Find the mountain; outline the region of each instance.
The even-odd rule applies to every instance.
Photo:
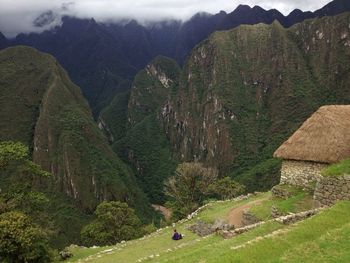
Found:
[[[163,191],[163,184],[164,180],[172,175],[176,167],[177,161],[172,154],[170,144],[162,128],[158,113],[160,108],[163,104],[170,94],[176,94],[179,82],[180,68],[175,61],[165,57],[158,56],[143,70],[138,73],[133,81],[131,94],[120,94],[112,101],[111,105],[102,111],[99,118],[100,127],[103,127],[111,141],[113,149],[122,157],[124,161],[128,162],[134,167],[142,188],[146,192],[153,203],[163,203],[166,201]]]
[[[342,12],[346,11],[350,11],[350,5],[349,1],[345,0],[336,0],[329,3],[322,8],[314,12],[316,16],[320,17],[323,16],[331,16],[336,15]]]
[[[125,201],[137,209],[139,215],[144,219],[151,217],[151,210],[148,206],[147,198],[139,188],[132,172],[111,149],[106,138],[100,131],[93,119],[88,104],[82,95],[79,87],[72,83],[67,74],[53,57],[28,47],[19,46],[2,50],[0,54],[0,104],[2,108],[0,115],[1,122],[0,129],[0,141],[19,141],[26,145],[30,148],[33,161],[54,176],[55,186],[56,191],[64,194],[72,199],[76,207],[87,214],[91,214],[99,202],[106,200],[116,200]]]
[[[350,30],[349,26],[350,14],[346,13],[338,16],[307,20],[286,30],[277,20],[270,25],[241,26],[232,30],[217,32],[194,48],[182,70],[178,70],[176,62],[169,59],[159,58],[151,63],[137,75],[133,83],[127,110],[124,116],[128,121],[125,134],[129,134],[113,145],[116,152],[124,152],[130,163],[135,163],[140,175],[153,176],[145,169],[152,163],[147,160],[148,152],[138,155],[133,154],[136,148],[125,146],[146,138],[146,129],[140,129],[138,133],[130,134],[129,131],[143,123],[148,118],[154,120],[153,128],[160,127],[157,133],[165,135],[168,140],[161,144],[179,162],[196,160],[218,168],[222,175],[229,175],[247,186],[248,191],[268,189],[278,182],[280,161],[271,159],[273,151],[296,130],[307,117],[322,105],[331,104],[350,104],[350,90],[348,86],[350,79]],[[113,135],[117,133],[111,124],[116,123],[112,116],[103,121]],[[101,119],[105,118],[113,107],[101,113]],[[148,145],[145,141],[141,146],[147,150]]]
[[[263,23],[270,24],[277,19],[283,26],[288,27],[305,19],[324,16],[329,14],[333,15],[350,10],[349,4],[343,0],[336,0],[313,13],[295,10],[286,17],[276,10],[265,10],[257,6],[251,7],[243,5],[238,6],[234,11],[228,14],[223,12],[213,15],[202,13],[195,14],[190,20],[183,23],[172,20],[142,25],[133,20],[122,23],[98,23],[93,19],[80,19],[69,17],[64,17],[60,26],[40,34],[20,34],[13,40],[9,41],[8,45],[28,45],[55,56],[67,71],[74,82],[81,87],[83,93],[92,108],[95,118],[104,107],[108,105],[116,94],[130,89],[131,83],[137,72],[143,68],[156,56],[163,55],[174,59],[182,66],[193,47],[216,31],[231,29],[242,24],[254,24]],[[37,24],[46,24],[55,19],[53,12],[46,12],[36,19]],[[2,40],[0,35],[0,49]]]
[[[0,32],[0,49],[2,49],[6,47],[8,45],[6,37]]]

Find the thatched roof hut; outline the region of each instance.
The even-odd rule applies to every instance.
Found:
[[[274,156],[288,160],[312,161],[322,163],[334,163],[350,157],[350,105],[334,105],[330,106],[324,106],[318,109],[310,118],[306,120],[298,130],[274,152]]]

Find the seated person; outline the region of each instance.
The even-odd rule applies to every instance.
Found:
[[[182,239],[182,235],[178,233],[176,229],[174,229],[174,233],[172,237],[173,240],[178,240]]]

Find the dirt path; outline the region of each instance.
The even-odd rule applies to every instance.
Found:
[[[171,211],[165,207],[160,205],[154,204],[152,204],[152,208],[153,206],[154,210],[159,211],[162,215],[163,213],[164,218],[167,220],[169,220],[171,217]]]
[[[242,226],[242,217],[244,210],[251,208],[254,205],[259,204],[263,201],[267,199],[265,198],[263,199],[261,199],[250,202],[244,205],[238,207],[231,210],[228,216],[229,225],[230,224],[231,224],[235,226],[235,228],[243,227]]]

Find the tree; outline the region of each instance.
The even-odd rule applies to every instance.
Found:
[[[39,263],[52,262],[52,254],[48,243],[48,239],[45,233],[38,227],[32,223],[28,216],[20,212],[13,212],[2,213],[0,216],[0,261],[10,263],[30,263],[34,262]]]
[[[229,177],[225,177],[221,179],[216,181],[209,186],[208,191],[211,195],[215,195],[213,196],[220,199],[230,199],[236,197],[245,192],[245,187],[242,185],[236,182]]]
[[[22,143],[9,141],[4,141],[6,142],[0,142],[0,168],[7,166],[11,161],[19,161],[24,160],[28,158],[28,151],[29,153],[28,147],[24,146]]]
[[[176,217],[184,216],[197,208],[201,205],[205,197],[208,193],[208,189],[209,185],[213,183],[216,179],[218,175],[218,170],[211,168],[206,168],[200,163],[181,163],[177,168],[174,176],[168,179],[165,184],[165,193],[173,199],[173,203],[172,207],[174,211]]]
[[[50,204],[50,199],[42,190],[48,185],[51,175],[29,159],[30,157],[28,147],[19,142],[6,141],[4,142],[0,142],[0,172],[1,176],[0,213],[4,213],[12,211],[20,211],[28,216],[47,232],[55,230],[52,218],[47,214]]]
[[[103,202],[96,208],[95,213],[96,219],[91,223],[83,228],[81,232],[81,236],[82,242],[86,245],[90,246],[95,245],[112,245],[123,240],[129,240],[138,237],[141,233],[141,224],[139,219],[132,208],[129,208],[127,204],[115,201],[110,202]]]

